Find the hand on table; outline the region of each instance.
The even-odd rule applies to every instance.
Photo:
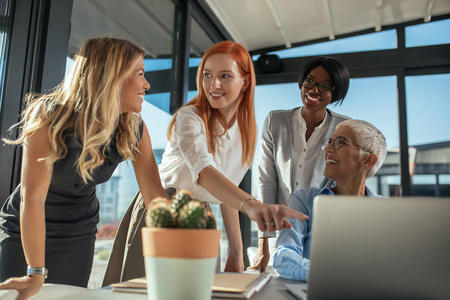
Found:
[[[232,272],[243,273],[244,269],[243,255],[238,253],[235,254],[231,251],[228,257],[224,270],[224,272]]]
[[[29,277],[26,276],[22,277],[13,277],[7,280],[0,284],[0,290],[7,289],[13,289],[18,290],[19,294],[16,300],[25,300],[36,294],[41,288],[44,282],[44,277],[40,275],[33,275]]]
[[[254,258],[252,266],[249,267],[248,270],[259,270],[261,274],[262,273],[266,271],[266,268],[270,259],[270,254],[268,244],[268,238],[259,238],[258,247],[258,251],[256,254],[255,258]]]

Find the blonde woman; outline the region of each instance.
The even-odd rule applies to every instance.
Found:
[[[30,97],[21,122],[21,134],[17,140],[6,142],[23,146],[21,183],[7,200],[0,213],[0,271],[1,289],[13,288],[20,292],[20,299],[26,299],[38,292],[44,282],[87,286],[93,261],[96,226],[99,220],[99,203],[95,193],[96,185],[108,180],[119,163],[126,159],[132,161],[140,189],[145,203],[158,196],[167,197],[162,187],[148,132],[139,114],[142,108],[143,97],[150,86],[144,76],[143,49],[126,40],[110,38],[95,38],[85,41],[76,57],[74,69],[65,84],[60,84],[52,93],[38,97]]]

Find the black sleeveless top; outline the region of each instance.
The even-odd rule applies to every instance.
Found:
[[[65,141],[67,148],[67,154],[63,159],[59,159],[54,163],[51,182],[49,188],[45,204],[46,236],[51,237],[69,237],[89,235],[96,233],[99,220],[99,204],[96,194],[96,186],[109,180],[119,163],[125,160],[118,152],[114,138],[109,147],[105,149],[105,154],[104,163],[100,166],[94,169],[92,176],[94,180],[84,183],[76,168],[76,163],[81,151],[81,143],[71,135],[67,135]],[[15,190],[9,197],[3,206],[0,212],[0,227],[5,231],[15,233],[20,233],[19,211],[20,199],[20,192],[21,184]],[[141,122],[139,129],[140,139],[143,133],[143,123]]]

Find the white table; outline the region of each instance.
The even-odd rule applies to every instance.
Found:
[[[72,286],[59,284],[49,284],[45,283],[41,289],[37,294],[30,298],[30,300],[40,299],[41,300],[55,300],[59,299],[70,300],[90,299],[97,300],[105,299],[112,300],[120,299],[141,300],[147,300],[147,295],[143,295],[127,293],[114,293],[109,289],[102,289],[90,290],[86,288]],[[16,290],[0,290],[0,300],[13,300],[17,297],[18,293]]]
[[[30,300],[40,299],[38,300],[57,300],[61,299],[68,300],[78,300],[82,299],[99,300],[147,300],[147,294],[124,293],[114,292],[110,289],[106,288],[91,290],[84,288],[59,284],[49,284],[45,283],[39,293],[30,298]],[[285,286],[286,283],[300,283],[297,281],[290,280],[277,277],[273,277],[269,283],[260,291],[252,296],[251,300],[282,299],[293,300],[297,299],[293,295],[289,293]],[[14,300],[19,293],[15,290],[2,290],[0,293],[0,300]],[[223,298],[212,298],[215,299],[225,299]]]

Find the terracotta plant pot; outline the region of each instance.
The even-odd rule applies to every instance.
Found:
[[[162,228],[151,228],[145,227],[142,229],[143,249],[147,281],[148,297],[149,300],[181,300],[196,299],[194,300],[211,299],[212,292],[211,288],[213,283],[219,249],[220,240],[221,234],[220,230],[204,229]]]

